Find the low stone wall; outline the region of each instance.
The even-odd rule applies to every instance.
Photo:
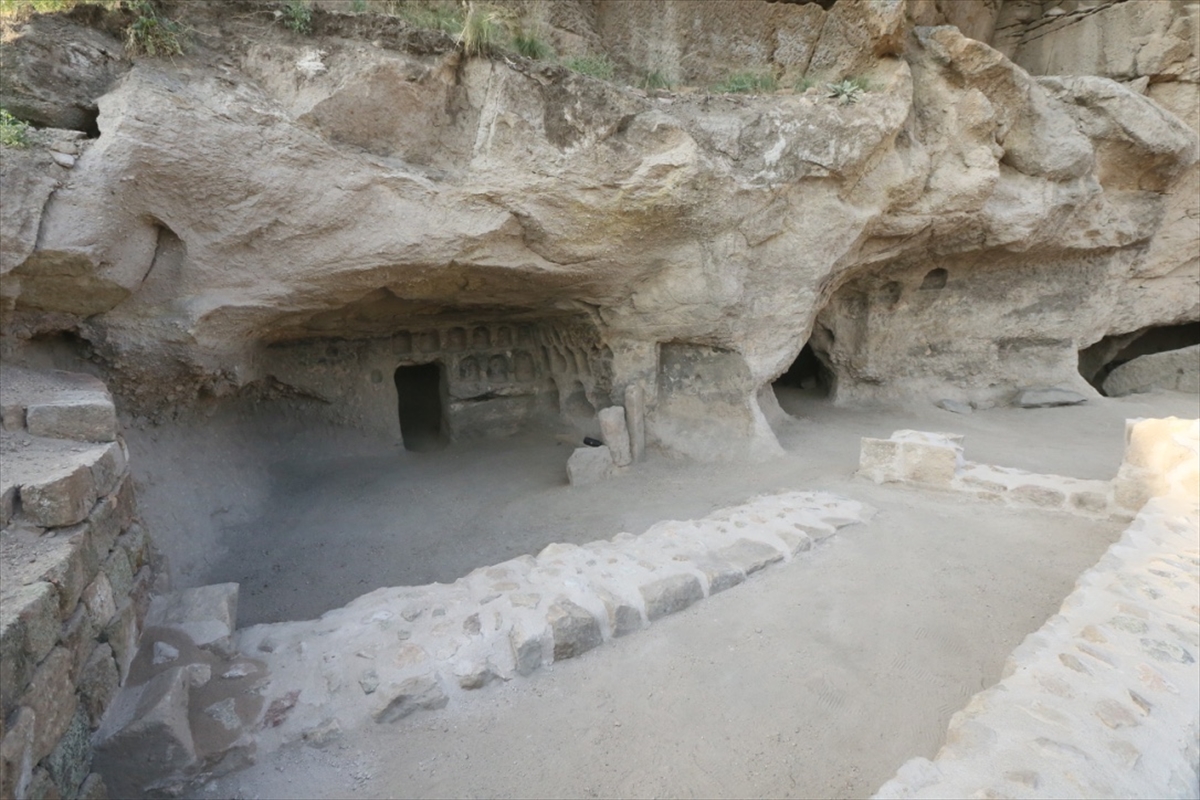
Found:
[[[1200,421],[1168,420],[1131,421],[1127,430],[1127,453],[1114,488],[1126,500],[1152,495],[1126,531],[1095,567],[1083,574],[1057,614],[1022,643],[1009,657],[1001,682],[976,696],[951,719],[944,746],[933,760],[914,758],[875,794],[880,798],[970,797],[1200,797],[1198,736],[1200,732],[1200,609],[1196,602],[1200,573]]]
[[[147,535],[137,522],[132,481],[128,473],[128,452],[118,433],[113,403],[102,382],[89,376],[66,373],[38,373],[7,367],[0,374],[2,491],[3,503],[0,537],[0,798],[104,798],[107,794],[101,777],[91,772],[91,736],[127,675],[156,576]]]
[[[698,520],[660,522],[639,536],[627,533],[584,545],[552,544],[539,553],[476,570],[453,583],[378,589],[315,620],[259,625],[232,633],[237,599],[237,584],[202,587],[154,599],[132,677],[101,728],[97,746],[100,768],[115,790],[132,794],[147,789],[176,795],[242,765],[252,756],[301,741],[319,747],[336,739],[342,727],[392,723],[415,712],[441,709],[468,692],[530,674],[541,667],[575,657],[742,582],[771,565],[796,559],[841,527],[866,519],[871,511],[855,501],[820,492],[789,492],[757,498]]]
[[[1124,490],[1115,482],[1033,473],[1017,469],[967,462],[963,455],[963,435],[906,430],[900,430],[885,440],[864,437],[861,441],[859,474],[877,483],[906,483],[925,488],[964,492],[979,500],[1016,507],[1029,507],[1061,511],[1100,518],[1131,518],[1148,498]]]

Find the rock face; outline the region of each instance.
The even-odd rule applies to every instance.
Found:
[[[808,343],[830,373],[838,402],[900,396],[1002,403],[1023,386],[1057,386],[1093,395],[1077,370],[1078,351],[1108,335],[1200,319],[1197,219],[1197,4],[1133,0],[1047,20],[1016,11],[1036,3],[884,3],[555,3],[544,21],[561,51],[607,50],[631,83],[652,72],[695,89],[648,92],[519,58],[464,59],[447,36],[407,32],[402,23],[318,12],[313,40],[251,18],[226,19],[194,3],[179,9],[210,43],[175,62],[140,60],[95,98],[101,135],[81,148],[66,184],[59,163],[31,152],[5,161],[6,207],[0,301],[5,352],[16,355],[37,334],[74,330],[106,361],[109,382],[125,409],[159,419],[234,395],[275,401],[292,412],[397,438],[398,369],[437,363],[429,391],[451,436],[507,432],[544,414],[594,422],[596,409],[625,404],[628,387],[642,387],[647,442],[687,456],[708,459],[779,452],[758,397]],[[93,35],[35,22],[4,45],[15,70],[5,97],[41,98],[25,66],[49,38]],[[722,75],[767,68],[786,90],[758,96],[709,93]],[[828,98],[823,84],[865,75],[870,87],[855,104]]]
[[[1109,396],[1119,396],[1156,389],[1165,389],[1189,392],[1200,392],[1200,345],[1166,352],[1141,356],[1119,366],[1108,375],[1103,384],[1105,394]]]

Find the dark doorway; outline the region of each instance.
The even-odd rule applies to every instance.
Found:
[[[789,369],[774,382],[774,387],[803,390],[810,396],[822,398],[828,396],[831,386],[830,374],[809,343],[805,345]]]
[[[398,367],[395,372],[394,379],[397,392],[400,427],[405,448],[411,451],[426,451],[438,448],[444,443],[442,427],[442,378],[440,365],[435,363]]]
[[[1105,336],[1101,340],[1079,352],[1079,370],[1081,375],[1098,390],[1104,393],[1103,384],[1108,375],[1119,366],[1140,356],[1169,351],[1200,344],[1200,321],[1174,325],[1152,326],[1128,333]]]

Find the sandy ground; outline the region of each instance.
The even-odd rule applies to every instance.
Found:
[[[809,557],[770,571],[634,635],[502,687],[488,687],[445,711],[411,717],[395,725],[349,730],[327,750],[299,747],[267,756],[257,766],[212,784],[206,797],[547,796],[866,796],[910,756],[935,754],[951,714],[973,693],[997,680],[1006,654],[1056,610],[1078,574],[1095,562],[1120,530],[1070,516],[996,509],[944,495],[872,485],[852,478],[860,438],[906,427],[965,433],[969,459],[1085,478],[1111,478],[1121,458],[1125,417],[1197,415],[1196,397],[1169,393],[1093,401],[1084,407],[1038,410],[997,409],[962,417],[930,407],[867,411],[838,409],[792,392],[780,399],[797,416],[778,432],[788,455],[759,465],[695,465],[656,458],[605,484],[578,490],[563,486],[562,467],[569,449],[533,436],[414,454],[344,438],[274,438],[274,459],[248,451],[264,443],[244,431],[223,440],[210,429],[201,448],[192,432],[163,430],[132,436],[149,457],[143,504],[148,517],[181,519],[217,495],[228,500],[213,521],[242,519],[225,526],[222,557],[192,568],[193,582],[242,581],[241,623],[313,616],[378,586],[444,580],[556,541],[580,542],[642,529],[658,519],[691,517],[778,488],[829,489],[873,504],[880,512],[871,524],[845,529]],[[209,480],[170,509],[167,459],[186,450],[196,480]],[[231,476],[265,473],[262,486],[211,488]],[[254,501],[239,509],[235,489]]]

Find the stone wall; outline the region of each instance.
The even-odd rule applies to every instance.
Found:
[[[1145,503],[1131,525],[1095,567],[1083,573],[1058,613],[1011,653],[1000,683],[978,694],[951,719],[944,746],[933,760],[913,758],[875,796],[881,798],[959,797],[1196,797],[1200,787],[1197,771],[1200,687],[1197,677],[1198,619],[1196,600],[1200,528],[1200,421],[1168,419],[1129,421],[1126,456],[1113,488],[1129,504]]]
[[[2,483],[3,505],[0,535],[0,796],[7,798],[103,798],[107,794],[100,776],[91,772],[91,736],[128,673],[157,572],[152,545],[136,518],[133,484],[128,472],[128,452],[118,433],[114,407],[102,382],[89,376],[66,373],[37,373],[6,366],[0,373]]]

